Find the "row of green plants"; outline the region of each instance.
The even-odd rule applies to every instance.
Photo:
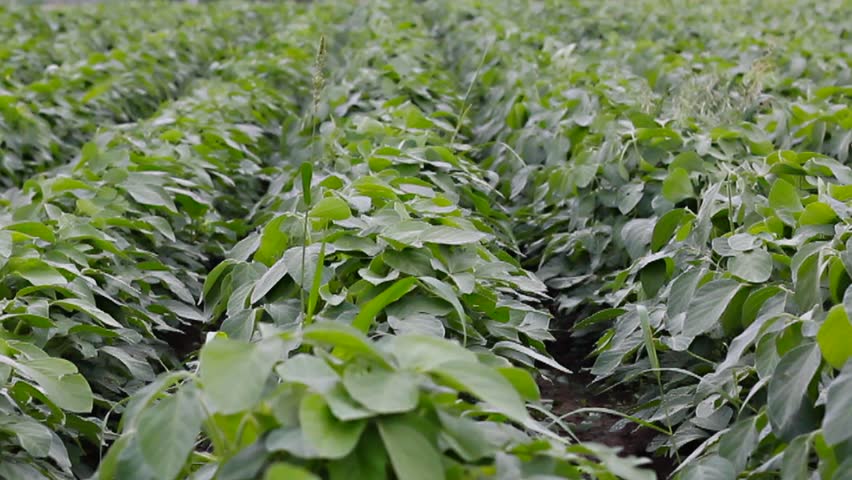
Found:
[[[561,478],[653,478],[638,459],[618,457],[615,450],[599,445],[570,444],[544,427],[547,414],[534,377],[536,361],[561,369],[544,351],[550,316],[541,310],[545,287],[514,260],[505,233],[495,232],[488,204],[493,195],[483,171],[465,155],[464,88],[443,70],[439,47],[414,4],[402,12],[393,2],[373,2],[347,12],[338,28],[318,22],[316,35],[321,35],[312,83],[312,102],[304,116],[301,151],[291,151],[250,215],[255,228],[207,276],[201,296],[208,321],[221,326],[207,337],[197,360],[187,371],[172,371],[134,394],[122,418],[122,434],[100,466],[99,478],[289,479],[294,478],[537,478],[545,474]]]
[[[292,59],[250,53],[218,63],[210,79],[194,81],[183,98],[163,104],[153,116],[128,125],[107,127],[81,148],[78,158],[66,167],[27,181],[21,189],[8,189],[2,202],[2,360],[5,378],[0,476],[7,479],[86,478],[94,473],[130,394],[154,380],[160,371],[182,367],[185,356],[196,348],[194,338],[207,318],[197,304],[205,274],[245,232],[246,206],[256,202],[263,186],[261,171],[280,159],[288,120],[300,117],[301,82],[310,81],[298,56],[301,6],[268,9],[283,26],[276,34],[256,41],[291,51]]]
[[[102,127],[127,123],[151,115],[163,101],[179,97],[193,79],[205,76],[212,65],[219,60],[228,58],[272,32],[278,26],[275,22],[274,7],[229,6],[182,8],[168,8],[160,14],[174,14],[173,24],[139,26],[140,34],[135,36],[125,31],[126,39],[105,50],[96,50],[76,61],[72,58],[45,71],[36,81],[7,90],[0,97],[0,150],[3,154],[0,164],[0,186],[19,185],[33,174],[58,165],[67,165],[86,142]],[[124,14],[132,19],[135,9],[129,9]],[[145,25],[144,17],[138,21]]]
[[[642,459],[619,457],[616,449],[573,441],[572,418],[556,415],[537,385],[570,372],[546,355],[555,330],[571,330],[573,343],[588,342],[599,387],[629,387],[637,393],[622,428],[643,424],[662,434],[647,450],[677,458],[680,478],[846,478],[850,469],[850,350],[852,262],[848,253],[852,72],[842,2],[734,1],[754,16],[745,20],[712,3],[446,1],[349,3],[331,0],[301,4],[134,5],[123,13],[98,7],[0,11],[0,36],[21,41],[0,54],[22,65],[28,49],[33,70],[9,71],[0,101],[3,186],[0,210],[0,477],[12,479],[571,478],[654,478]]]
[[[514,231],[526,259],[555,294],[559,311],[578,339],[594,342],[592,372],[605,387],[624,383],[639,391],[634,411],[625,412],[670,432],[648,447],[679,457],[683,479],[781,476],[785,478],[844,478],[851,469],[849,375],[852,264],[849,260],[850,110],[850,52],[841,21],[843,2],[791,2],[783,7],[748,1],[738,3],[756,15],[745,20],[714,4],[671,9],[638,2],[609,11],[596,2],[573,2],[574,10],[556,2],[540,2],[538,10],[502,2],[433,2],[436,28],[459,75],[473,86],[476,158],[500,177],[499,190],[510,201]]]
[[[4,24],[0,26],[0,36],[3,40],[0,50],[0,58],[3,62],[0,72],[0,83],[5,91],[38,81],[48,72],[63,64],[72,63],[85,59],[94,53],[105,53],[137,41],[146,33],[166,29],[174,29],[186,22],[197,9],[188,9],[185,3],[163,2],[154,4],[129,4],[121,9],[98,3],[82,5],[70,14],[63,9],[26,8],[7,11],[2,14]]]

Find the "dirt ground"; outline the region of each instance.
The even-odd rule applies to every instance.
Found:
[[[602,393],[600,388],[593,384],[594,377],[585,370],[591,366],[592,360],[586,358],[594,339],[574,339],[565,331],[551,347],[551,355],[562,365],[574,372],[570,375],[560,375],[551,382],[545,381],[539,382],[543,398],[553,399],[553,414],[562,415],[578,409],[591,407],[606,408],[626,413],[635,403],[634,393],[623,388],[614,388]],[[565,419],[580,440],[599,443],[614,447],[620,447],[623,454],[648,457],[652,454],[645,450],[657,434],[652,430],[631,424],[619,429],[613,429],[621,418],[614,415],[591,413],[582,413]],[[653,462],[651,466],[661,480],[667,478],[675,468],[672,459],[661,457],[650,457]]]

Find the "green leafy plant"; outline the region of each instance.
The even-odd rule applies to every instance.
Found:
[[[533,2],[461,0],[326,2],[223,3],[133,2],[118,10],[104,5],[0,9],[0,368],[0,477],[10,479],[471,478],[653,478],[647,460],[620,456],[617,449],[578,441],[572,422],[589,414],[619,416],[616,428],[642,427],[659,433],[647,453],[673,457],[678,478],[843,478],[852,465],[849,434],[852,279],[849,220],[852,195],[849,44],[845,2],[742,0],[731,4],[540,0]],[[562,410],[538,389],[570,372],[547,354],[554,340],[587,343],[594,388],[633,391],[623,412],[600,404]]]

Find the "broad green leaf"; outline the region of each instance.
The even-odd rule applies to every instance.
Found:
[[[740,471],[744,469],[749,459],[758,443],[758,432],[755,423],[756,417],[747,417],[731,426],[730,430],[720,437],[718,450],[720,455],[728,459],[734,466],[736,471]]]
[[[326,361],[318,357],[305,354],[298,354],[278,365],[275,370],[281,379],[286,382],[290,382],[299,383],[307,386],[319,393],[324,393],[329,391],[340,382],[340,375],[328,365]]]
[[[342,459],[329,462],[328,468],[330,480],[346,480],[358,478],[369,479],[386,477],[387,473],[389,460],[381,438],[376,428],[367,428],[362,435],[359,443],[351,453]]]
[[[387,318],[388,323],[395,333],[399,335],[410,334],[421,334],[432,335],[438,337],[444,337],[446,331],[443,323],[441,319],[434,315],[423,313],[412,313],[403,317],[399,317],[389,314]]]
[[[366,422],[362,420],[343,422],[335,418],[326,402],[320,394],[308,394],[303,397],[299,409],[299,421],[306,440],[310,444],[320,457],[336,459],[343,458],[353,450],[366,426]]]
[[[737,473],[731,463],[722,457],[714,456],[702,459],[692,464],[682,471],[679,478],[690,479],[715,480],[731,480],[737,478]]]
[[[121,455],[125,449],[135,438],[130,435],[122,435],[114,442],[100,462],[97,473],[96,480],[113,480],[117,479],[116,475],[119,461]]]
[[[622,215],[626,215],[633,210],[642,198],[644,187],[644,183],[631,183],[623,186],[619,189],[618,196],[618,207]]]
[[[284,252],[281,259],[287,266],[287,272],[293,280],[308,292],[314,283],[314,275],[318,273],[322,274],[323,270],[319,264],[324,261],[325,252],[324,244],[312,244],[305,247],[300,246],[291,248]],[[303,267],[303,257],[304,259],[304,270]]]
[[[0,463],[0,478],[7,480],[51,480],[45,476],[34,466],[28,463],[7,461],[7,462]]]
[[[788,210],[793,212],[797,212],[803,209],[799,194],[795,187],[791,184],[783,179],[779,178],[773,184],[769,194],[769,203],[772,208],[778,210]]]
[[[388,250],[382,253],[382,258],[388,266],[405,274],[413,276],[429,276],[434,274],[434,270],[430,263],[431,257],[423,251],[411,248],[400,251]]]
[[[422,335],[405,335],[392,338],[389,342],[389,348],[401,368],[427,372],[434,369],[444,362],[450,361],[475,362],[477,358],[475,354],[450,340]]]
[[[672,241],[675,232],[680,225],[687,219],[695,217],[687,209],[673,209],[665,214],[657,220],[654,227],[650,246],[652,251],[656,252]]]
[[[757,247],[760,243],[758,239],[754,236],[746,233],[740,233],[733,235],[727,239],[729,247],[733,250],[739,252],[749,251]]]
[[[284,231],[285,223],[289,218],[287,214],[276,217],[267,222],[262,231],[259,245],[254,255],[254,259],[268,266],[272,266],[281,256],[290,245],[289,235]]]
[[[792,262],[794,285],[794,298],[801,311],[806,311],[821,303],[820,266],[822,255],[820,252],[812,252],[809,256],[801,255],[804,257],[801,262],[797,263],[799,254],[795,255]]]
[[[747,327],[758,318],[758,315],[769,300],[784,292],[779,286],[768,286],[756,290],[750,293],[743,305],[742,312],[742,327]]]
[[[442,438],[450,445],[452,449],[468,462],[474,462],[485,457],[493,455],[495,448],[487,438],[486,431],[475,420],[456,416],[439,409],[437,412],[443,429],[441,433]]]
[[[236,262],[230,259],[226,259],[217,265],[210,271],[205,280],[202,291],[202,298],[207,299],[208,295],[226,273]]]
[[[173,372],[161,374],[157,379],[136,391],[129,401],[119,424],[122,431],[129,431],[136,430],[138,425],[139,417],[152,401],[159,397],[165,391],[182,380],[189,376],[189,372],[183,371],[173,371]]]
[[[265,443],[265,447],[268,451],[273,452],[284,451],[301,458],[319,458],[318,454],[308,442],[306,442],[302,429],[298,427],[283,427],[271,431],[266,437]],[[295,405],[298,408],[300,401]]]
[[[147,409],[140,418],[137,437],[140,450],[145,460],[160,479],[174,479],[181,471],[195,445],[196,437],[200,431],[203,415],[197,392],[194,388],[182,388],[175,394]]]
[[[123,186],[133,199],[140,204],[165,208],[172,213],[177,213],[177,209],[172,199],[172,195],[161,186],[130,181]]]
[[[100,349],[100,351],[118,360],[125,366],[134,379],[146,382],[150,382],[154,379],[155,375],[153,370],[148,362],[144,360],[136,358],[125,350],[121,348],[110,346],[105,346]]]
[[[420,394],[419,388],[420,380],[417,373],[407,371],[390,371],[375,367],[352,364],[346,368],[343,377],[343,384],[349,394],[354,399],[372,411],[383,414],[400,413],[412,410],[417,406]]]
[[[200,355],[200,379],[205,397],[213,413],[231,414],[249,409],[259,401],[267,380],[276,362],[284,352],[280,342],[266,341],[259,343],[249,343],[217,337],[202,347]]]
[[[829,445],[837,445],[852,438],[852,416],[850,412],[852,408],[852,364],[847,364],[841,373],[831,383],[828,388],[825,415],[822,424],[825,440]]]
[[[434,226],[426,228],[419,236],[419,239],[424,242],[448,245],[461,245],[478,242],[488,237],[486,233],[477,231],[473,231],[443,226]]]
[[[837,369],[841,369],[852,355],[852,342],[848,341],[852,338],[852,326],[847,315],[844,305],[836,305],[829,312],[817,335],[817,341],[823,356],[830,365]]]
[[[573,373],[571,371],[560,364],[555,360],[548,356],[535,351],[530,348],[515,342],[505,341],[494,343],[492,349],[495,353],[501,350],[512,350],[523,355],[528,356],[537,361],[549,367],[567,374]]]
[[[668,280],[668,274],[669,270],[668,266],[672,261],[667,258],[661,258],[653,261],[644,266],[640,271],[640,280],[643,290],[648,297],[652,297],[656,296],[658,292],[665,284]]]
[[[40,222],[20,222],[3,227],[4,230],[21,233],[31,237],[38,238],[47,242],[55,242],[56,240],[53,229]]]
[[[257,441],[228,458],[220,464],[219,468],[215,472],[215,480],[254,480],[260,477],[261,471],[266,464],[269,458],[269,453],[262,441]]]
[[[667,310],[667,315],[669,319],[673,319],[681,314],[686,313],[698,287],[700,281],[706,272],[700,268],[692,268],[687,270],[672,281]]]
[[[54,322],[50,320],[50,318],[44,316],[26,313],[14,313],[0,316],[0,321],[10,320],[14,320],[28,323],[34,327],[41,328],[50,328],[55,326]]]
[[[808,478],[809,466],[810,444],[810,434],[806,434],[796,437],[784,450],[781,469],[782,471],[782,480],[796,480]]]
[[[698,288],[687,310],[683,333],[690,337],[694,337],[706,333],[715,327],[730,302],[736,294],[740,287],[739,283],[730,279],[721,279],[709,282]]]
[[[59,377],[46,376],[33,376],[33,380],[37,382],[43,389],[50,400],[63,409],[74,412],[86,413],[92,411],[93,401],[93,395],[90,386],[82,374],[72,374]]]
[[[9,259],[12,255],[14,247],[13,237],[11,233],[7,231],[0,231],[0,268],[4,267]]]
[[[446,478],[440,452],[432,442],[417,429],[406,421],[404,417],[388,417],[379,421],[378,426],[381,437],[397,478],[409,480],[440,480]]]
[[[773,268],[773,260],[771,255],[766,251],[762,249],[758,249],[749,251],[737,253],[734,257],[731,257],[728,263],[728,269],[731,274],[751,283],[761,283],[766,282],[770,278]]]
[[[305,469],[297,466],[279,462],[274,464],[267,469],[263,479],[266,480],[320,480],[320,477],[317,476]]]
[[[458,296],[452,287],[447,283],[432,277],[425,276],[418,279],[423,283],[433,292],[439,297],[447,302],[454,307],[455,311],[459,318],[463,330],[464,338],[463,340],[466,344],[468,318]]]
[[[349,325],[333,322],[319,322],[313,324],[305,329],[303,333],[303,338],[312,343],[329,345],[351,354],[363,355],[378,361],[385,366],[387,363],[384,356],[361,331]]]
[[[769,382],[767,403],[768,407],[768,416],[773,429],[773,433],[782,439],[791,440],[797,436],[812,430],[816,421],[814,408],[812,402],[808,397],[808,386],[819,367],[821,359],[819,350],[815,343],[808,343],[799,346],[786,353],[778,364]]]
[[[255,284],[250,300],[253,305],[265,296],[268,292],[272,290],[275,286],[289,271],[287,264],[284,258],[281,258],[271,266]]]
[[[80,299],[69,298],[67,299],[54,301],[51,306],[57,306],[70,311],[78,311],[86,314],[106,326],[117,328],[123,328],[123,325],[117,321],[110,315],[84,300]]]
[[[312,207],[309,213],[311,217],[329,221],[336,220],[334,221],[344,220],[352,216],[348,205],[342,200],[336,197],[326,197],[319,201],[316,205]]]
[[[72,412],[89,413],[93,406],[93,396],[90,386],[84,377],[78,373],[75,365],[67,360],[50,357],[45,357],[28,360],[16,361],[0,353],[0,363],[15,369],[19,373],[33,381],[40,387],[48,399],[61,408]]]
[[[422,221],[407,220],[395,223],[384,229],[381,234],[381,237],[386,240],[390,240],[397,249],[401,249],[399,243],[403,246],[419,248],[423,246],[421,236],[427,231],[434,227],[430,224]]]
[[[58,271],[40,260],[34,259],[29,259],[19,262],[14,262],[14,271],[19,275],[35,286],[54,285],[63,286],[68,283],[65,277]]]
[[[49,454],[52,440],[51,430],[39,423],[27,417],[5,416],[0,418],[0,430],[15,437],[20,445],[26,452],[35,457],[45,457]]]
[[[474,362],[451,360],[438,365],[430,372],[454,388],[470,393],[485,402],[497,411],[512,420],[520,423],[524,423],[529,420],[529,415],[519,394],[508,380],[495,370],[481,364]]]
[[[591,315],[576,323],[575,328],[579,329],[588,327],[599,323],[608,321],[617,318],[626,312],[626,310],[618,308],[611,308],[602,310]]]
[[[669,170],[674,169],[681,168],[689,172],[694,171],[703,171],[705,168],[704,162],[699,154],[693,151],[686,151],[679,154],[674,158],[669,166]]]
[[[346,391],[342,384],[338,383],[329,391],[322,394],[332,412],[335,417],[342,421],[347,421],[365,419],[375,417],[376,413],[369,409],[365,406],[353,399],[351,395]]]
[[[632,259],[637,259],[645,254],[652,239],[655,223],[654,219],[633,219],[624,224],[621,230],[621,240],[625,248]]]
[[[814,202],[807,205],[799,218],[800,225],[812,225],[833,224],[837,219],[837,214],[828,204],[821,202]]]
[[[497,370],[510,382],[517,392],[521,395],[523,400],[533,402],[541,400],[541,396],[538,385],[527,370],[516,367],[498,367]]]
[[[662,193],[665,198],[675,204],[680,201],[694,196],[694,190],[688,172],[682,168],[674,168],[663,181],[662,188]]]

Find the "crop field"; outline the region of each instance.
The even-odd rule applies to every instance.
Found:
[[[849,0],[427,0],[313,1],[130,2],[44,7],[0,7],[0,480],[620,479],[852,479],[852,4]]]

